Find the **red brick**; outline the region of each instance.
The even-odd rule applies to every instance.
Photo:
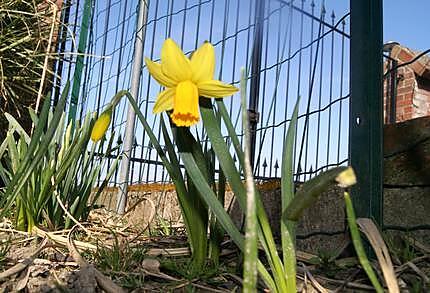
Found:
[[[404,112],[402,111],[397,114],[399,114],[398,116],[398,120],[403,121],[408,120],[412,118],[412,112],[408,113],[410,112]]]
[[[413,55],[409,52],[404,49],[402,49],[397,56],[398,59],[403,62],[407,62],[411,60],[413,57]]]
[[[399,82],[398,85],[400,87],[410,86],[414,85],[415,81],[415,79],[413,78],[407,78],[409,79],[405,79]]]
[[[397,102],[405,100],[405,95],[403,94],[398,94],[396,98],[396,100]]]
[[[407,86],[405,87],[399,87],[397,90],[397,94],[405,94],[411,92],[413,92],[413,87],[411,86]]]
[[[407,104],[408,103],[412,103],[413,99],[413,93],[407,92],[409,93],[397,95],[396,100],[397,102],[402,101],[403,101]]]
[[[407,70],[407,71],[403,73],[403,79],[406,80],[413,78],[415,78],[414,72],[411,70]]]
[[[412,104],[411,101],[405,100],[400,100],[402,101],[397,101],[396,105],[397,105],[398,108],[404,106],[410,105]]]
[[[414,93],[412,92],[407,93],[405,94],[405,98],[403,98],[407,101],[413,102],[411,101],[413,101]]]
[[[410,106],[408,107],[404,107],[403,110],[405,114],[409,114],[413,112],[413,108]]]
[[[402,67],[398,69],[398,74],[400,74],[404,75],[406,71],[406,68],[404,67]]]

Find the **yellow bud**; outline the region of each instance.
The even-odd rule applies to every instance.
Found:
[[[104,135],[106,132],[110,124],[112,112],[112,108],[109,107],[109,108],[102,113],[98,118],[95,123],[93,127],[91,135],[91,139],[95,142],[99,141]]]
[[[343,188],[345,188],[349,187],[353,185],[357,182],[355,174],[352,168],[350,167],[348,167],[348,168],[339,174],[336,178],[336,180],[339,186]]]

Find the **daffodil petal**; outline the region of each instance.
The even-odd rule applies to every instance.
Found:
[[[214,75],[215,65],[215,54],[214,47],[208,42],[206,42],[192,54],[191,60],[192,78],[193,82],[198,83],[202,81],[208,80],[212,80]]]
[[[157,99],[153,108],[153,113],[156,114],[164,111],[168,111],[172,109],[173,109],[173,105],[174,101],[173,99],[175,94],[175,88],[169,88],[159,93]]]
[[[192,75],[190,60],[186,57],[182,51],[178,46],[173,40],[169,38],[164,42],[161,53],[161,66],[163,74],[173,80],[177,83],[183,81],[191,79]]]
[[[217,80],[206,80],[208,81],[203,81],[199,83],[198,84],[199,95],[207,97],[216,97],[218,98],[223,97],[230,96],[237,92],[238,90],[239,89],[235,87]]]
[[[174,87],[176,83],[175,82],[175,81],[168,77],[162,72],[162,68],[161,64],[154,62],[147,58],[145,58],[145,62],[148,70],[152,77],[159,83],[163,86],[168,87]]]

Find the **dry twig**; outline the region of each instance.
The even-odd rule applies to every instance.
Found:
[[[77,226],[74,226],[69,233],[68,238],[67,246],[73,259],[76,261],[83,270],[88,270],[94,273],[95,278],[99,286],[104,290],[109,293],[118,293],[125,292],[122,288],[118,286],[111,280],[95,268],[87,263],[79,253],[76,247],[72,238],[72,234]]]
[[[303,263],[301,263],[305,276],[307,276],[311,282],[313,287],[317,289],[319,292],[324,293],[328,293],[328,290],[321,285],[313,276],[307,268],[305,264]]]
[[[361,229],[368,239],[376,255],[380,265],[386,284],[390,293],[399,293],[400,291],[389,252],[387,247],[376,226],[371,219],[365,218],[357,218],[357,223]]]
[[[12,267],[5,271],[0,273],[0,281],[4,281],[5,280],[9,277],[18,273],[22,271],[32,264],[33,262],[37,257],[45,248],[49,247],[48,242],[48,238],[45,238],[39,246],[38,248],[30,257],[26,258]]]
[[[68,239],[62,236],[57,235],[53,232],[46,232],[35,226],[32,232],[36,234],[36,235],[40,237],[44,237],[48,238],[52,241],[62,246],[67,247],[68,241]],[[78,249],[83,250],[87,250],[96,251],[97,247],[95,245],[85,242],[79,241],[75,241],[75,244]]]

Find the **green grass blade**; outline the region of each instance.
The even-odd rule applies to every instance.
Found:
[[[214,213],[222,226],[230,236],[237,246],[244,252],[244,239],[237,228],[232,221],[230,217],[216,197],[212,189],[206,181],[204,176],[201,172],[191,153],[187,152],[180,152],[180,154],[186,169],[189,174],[193,179],[196,187],[200,192],[203,198]],[[264,281],[271,291],[276,292],[276,285],[272,278],[263,264],[259,260],[258,265],[258,270]]]
[[[233,190],[236,191],[236,195],[239,203],[243,210],[246,208],[246,192],[239,173],[238,172],[222,135],[221,134],[221,130],[216,117],[213,110],[212,105],[209,99],[201,99],[200,105],[200,109],[204,125],[205,128],[211,142],[213,150],[215,151],[221,167],[227,178]]]
[[[297,121],[300,97],[296,102],[283,147],[282,163],[281,170],[281,210],[285,211],[289,204],[294,198],[293,162],[294,144],[296,133]],[[285,276],[287,280],[288,292],[296,293],[296,264],[295,241],[295,222],[289,221],[285,222],[281,220],[281,241],[283,256],[283,262],[285,270]]]
[[[195,217],[192,203],[193,199],[188,200],[188,193],[184,182],[181,177],[179,177],[172,164],[168,159],[164,151],[161,147],[156,137],[153,133],[151,128],[147,122],[144,116],[140,110],[136,102],[129,92],[125,91],[121,91],[115,95],[111,103],[117,103],[119,101],[119,97],[123,96],[127,97],[135,112],[138,118],[142,124],[144,128],[146,133],[149,137],[152,144],[156,150],[162,161],[166,169],[173,181],[175,185],[175,187],[180,203],[184,210],[184,214],[189,215],[190,219],[189,228],[191,229],[195,229],[200,232],[198,234],[192,232],[190,235],[196,235],[192,237],[202,237],[202,235],[197,235],[202,233],[203,228],[201,226],[202,223],[192,223],[192,219]],[[201,241],[200,239],[195,241]],[[204,233],[206,236],[206,231]]]
[[[300,99],[298,99],[296,103],[290,123],[287,132],[283,147],[282,161],[281,178],[282,204],[282,210],[285,210],[294,197],[293,165],[294,143],[296,135],[296,131],[299,103]]]
[[[90,206],[94,206],[101,194],[101,193],[108,184],[110,179],[113,175],[115,171],[119,164],[120,155],[118,155],[112,163],[109,170],[108,171],[106,176],[97,190],[97,191],[92,200]]]
[[[41,110],[40,115],[37,120],[37,124],[34,125],[34,131],[32,135],[31,136],[31,140],[27,151],[29,154],[33,154],[37,147],[38,147],[46,126],[48,122],[48,119],[50,107],[50,95],[48,95],[45,99]],[[66,89],[68,86],[68,84],[66,84]],[[30,112],[31,114],[31,109]]]
[[[4,167],[1,161],[0,162],[0,178],[6,186],[10,183],[10,172],[8,172],[7,168]],[[0,198],[4,197],[3,196],[3,188],[0,188]]]
[[[376,292],[380,293],[384,292],[383,288],[379,282],[375,273],[370,264],[365,252],[361,239],[358,227],[356,223],[356,219],[355,214],[350,196],[346,191],[344,197],[346,206],[347,218],[353,244],[360,262],[360,263],[365,271],[376,291]]]
[[[18,172],[18,167],[19,169],[21,159],[20,156],[18,149],[18,144],[16,143],[12,133],[8,132],[6,137],[8,153],[8,156],[11,162],[12,170],[15,174]]]
[[[225,105],[222,99],[216,99],[216,102],[219,114],[220,114],[223,120],[227,130],[230,138],[232,142],[237,156],[241,167],[245,166],[244,165],[244,156],[240,142],[238,138],[230,117]]]
[[[0,206],[4,208],[0,213],[0,217],[7,211],[23,187],[27,182],[33,171],[41,162],[49,148],[50,143],[54,135],[59,122],[63,113],[63,110],[65,106],[68,89],[68,82],[58,103],[49,126],[45,133],[43,134],[45,126],[45,122],[47,121],[49,114],[49,106],[50,102],[48,97],[44,103],[38,125],[36,127],[34,132],[24,160],[20,163],[20,167],[14,176],[7,188],[1,203]]]
[[[24,129],[18,122],[15,118],[8,113],[4,113],[5,117],[7,120],[9,124],[9,128],[10,128],[19,133],[19,134],[27,143],[28,145],[30,142],[30,138],[26,131]]]
[[[234,192],[243,211],[246,211],[246,191],[227,146],[221,133],[221,130],[216,117],[215,117],[211,102],[207,99],[201,99],[200,106],[200,110],[205,129],[211,142],[213,148],[218,158],[221,167],[231,187]],[[277,251],[270,225],[258,192],[256,190],[256,201],[257,213],[260,226],[258,231],[260,239],[265,250],[270,265],[274,273],[275,283],[280,288],[279,292],[285,292],[286,288],[286,284],[283,276],[284,274],[284,270]]]
[[[216,168],[216,159],[215,154],[212,147],[205,152],[206,161],[209,165],[210,180],[209,183],[213,188],[214,192],[217,194],[217,198],[223,206],[225,206],[225,202],[226,180],[221,168],[219,171],[218,175],[218,184],[215,180]],[[225,232],[222,227],[218,222],[218,221],[211,211],[210,226],[210,233],[209,237],[210,251],[209,251],[211,262],[218,266],[219,262],[219,258],[221,251],[220,245],[224,238]]]
[[[30,117],[33,125],[37,126],[39,119],[38,115],[37,114],[34,109],[30,108],[28,108],[29,114]],[[46,97],[44,102],[45,103],[46,101]],[[39,113],[43,113],[43,110],[42,111]],[[43,109],[43,105],[42,108]],[[49,107],[48,108],[49,110]]]

